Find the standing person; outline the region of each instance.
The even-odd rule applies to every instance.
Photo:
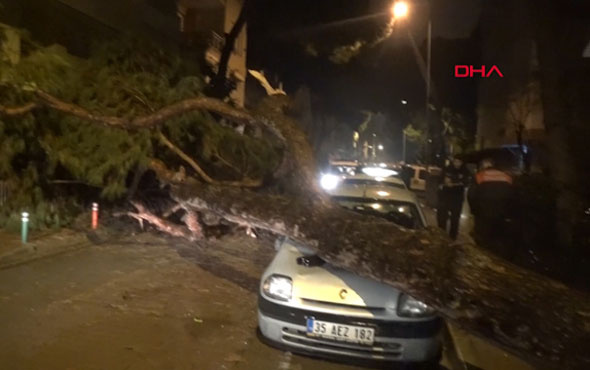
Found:
[[[449,235],[453,240],[457,239],[459,227],[459,222],[463,204],[464,194],[464,190],[468,183],[469,173],[462,160],[458,158],[453,158],[450,164],[445,167],[442,173],[442,183],[440,187],[437,211],[437,216],[438,226],[447,232],[447,224],[450,218],[450,226]]]
[[[475,235],[478,243],[485,242],[492,242],[501,241],[502,237],[507,234],[506,225],[504,221],[512,216],[510,210],[513,206],[514,195],[513,180],[509,174],[497,168],[491,159],[484,159],[480,165],[480,168],[475,177],[475,183],[469,191],[468,197],[471,209],[475,217]]]

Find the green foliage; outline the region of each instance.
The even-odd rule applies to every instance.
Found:
[[[466,152],[474,146],[474,138],[468,134],[468,122],[461,114],[454,111],[449,108],[443,108],[441,112],[441,121],[443,125],[442,133],[447,145],[453,147],[453,154],[458,154]]]
[[[366,42],[358,40],[353,43],[349,45],[340,46],[335,48],[329,58],[330,61],[335,64],[345,64],[358,55],[359,55],[362,49]]]
[[[437,137],[436,132],[440,130],[440,136],[444,142],[445,147],[449,150],[452,146],[452,153],[457,154],[465,152],[472,148],[474,144],[474,138],[468,134],[468,123],[462,115],[453,111],[449,108],[443,108],[440,113],[440,117],[437,118],[431,117],[430,125],[435,127],[429,127],[425,115],[423,111],[416,113],[411,116],[410,122],[404,130],[408,141],[415,143],[418,148],[416,155],[419,159],[421,156],[424,160],[429,131],[433,137]]]
[[[413,142],[423,143],[426,139],[426,135],[424,131],[414,128],[414,126],[410,123],[404,130],[405,136],[406,134],[407,139]]]
[[[166,124],[164,133],[187,154],[199,160],[207,169],[210,174],[219,179],[244,178],[263,178],[278,166],[279,156],[275,148],[263,140],[242,135],[232,128],[221,126],[209,115],[204,113],[192,113],[179,120]],[[166,163],[175,163],[175,158],[168,155]],[[178,165],[184,165],[176,159]]]
[[[173,167],[186,164],[168,149],[159,145],[152,129],[132,131],[98,125],[48,109],[39,109],[25,115],[14,117],[0,117],[0,181],[10,188],[10,201],[0,210],[0,225],[18,225],[20,212],[26,210],[31,214],[31,227],[58,226],[68,222],[70,216],[84,197],[99,195],[107,200],[117,200],[126,194],[130,176],[137,168],[144,167],[151,158],[158,157]],[[205,84],[196,66],[181,58],[178,53],[138,39],[124,39],[100,45],[94,48],[90,58],[82,59],[72,56],[61,46],[40,47],[23,35],[23,53],[18,64],[0,63],[0,105],[17,106],[32,101],[35,89],[41,89],[94,113],[128,118],[150,114],[172,103],[201,95]],[[193,157],[215,177],[222,179],[262,178],[277,166],[278,156],[274,148],[261,140],[239,134],[234,129],[220,126],[211,115],[199,112],[193,112],[168,121],[163,128],[174,144]]]
[[[420,162],[425,160],[425,153],[428,134],[428,129],[425,116],[423,112],[411,114],[410,122],[404,129],[407,141],[415,144],[411,147],[415,148],[415,151],[408,150],[407,157],[410,162],[416,161]]]

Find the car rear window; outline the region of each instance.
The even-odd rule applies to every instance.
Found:
[[[340,206],[357,212],[363,214],[367,214],[379,217],[395,223],[406,228],[415,229],[424,227],[421,217],[416,205],[410,202],[377,199],[345,196],[333,196],[332,199],[336,201]],[[378,210],[372,206],[379,204]]]

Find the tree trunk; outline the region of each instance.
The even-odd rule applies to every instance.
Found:
[[[543,107],[544,123],[548,140],[548,164],[550,175],[556,186],[558,193],[556,203],[557,212],[556,219],[557,241],[561,247],[568,249],[572,246],[573,229],[576,219],[577,207],[582,203],[577,189],[578,185],[576,177],[575,158],[572,152],[570,133],[574,119],[571,108],[568,103],[568,81],[571,77],[569,67],[579,55],[575,55],[575,48],[571,40],[576,37],[564,12],[561,4],[548,0],[540,0],[533,3],[537,20],[536,29],[536,36],[541,73],[541,98]]]
[[[147,169],[141,164],[138,164],[136,167],[134,172],[132,181],[128,189],[127,194],[127,199],[129,200],[134,198],[142,177],[145,173]]]
[[[286,197],[257,194],[234,188],[211,187],[196,184],[174,188],[173,195],[177,202],[190,210],[211,212],[232,222],[249,227],[263,229],[298,240],[315,249],[322,258],[337,266],[391,285],[422,300],[438,309],[442,315],[470,332],[490,339],[501,346],[542,368],[590,369],[590,303],[587,296],[547,278],[519,268],[470,244],[450,245],[446,236],[436,229],[421,231],[404,230],[392,223],[335,207],[324,207],[310,196]]]
[[[228,65],[230,58],[235,46],[235,42],[244,27],[246,23],[250,0],[244,0],[238,17],[229,33],[225,37],[225,43],[221,54],[217,72],[210,83],[209,95],[219,99],[223,99],[229,95],[231,91],[227,79]]]

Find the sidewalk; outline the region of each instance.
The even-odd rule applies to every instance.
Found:
[[[451,323],[447,323],[448,330],[453,343],[456,356],[463,365],[448,367],[454,370],[457,369],[475,369],[492,370],[499,369],[522,370],[532,370],[535,368],[513,355],[508,353],[497,346],[485,340],[470,334],[460,329]]]
[[[446,356],[450,360],[454,357],[458,360],[444,365],[451,369],[475,369],[492,370],[499,369],[522,370],[531,370],[534,368],[513,355],[508,353],[492,343],[465,332],[452,323],[447,322],[448,334],[453,345],[453,353]],[[470,233],[473,227],[473,219],[467,201],[464,201],[460,222],[458,242],[463,243],[474,243]],[[436,210],[425,205],[421,199],[422,206],[429,226],[437,227],[436,214]]]
[[[474,224],[473,217],[470,210],[467,200],[463,202],[461,217],[459,223],[459,229],[458,242],[467,242],[474,243],[470,235],[471,231],[473,230]],[[426,205],[425,200],[419,197],[419,200],[423,210],[428,226],[437,227],[437,223],[436,210]]]
[[[53,233],[33,234],[30,240],[26,245],[22,243],[19,234],[0,230],[0,269],[6,268],[24,263],[41,258],[50,256],[74,250],[92,245],[84,233],[78,232],[68,229],[63,229]]]

